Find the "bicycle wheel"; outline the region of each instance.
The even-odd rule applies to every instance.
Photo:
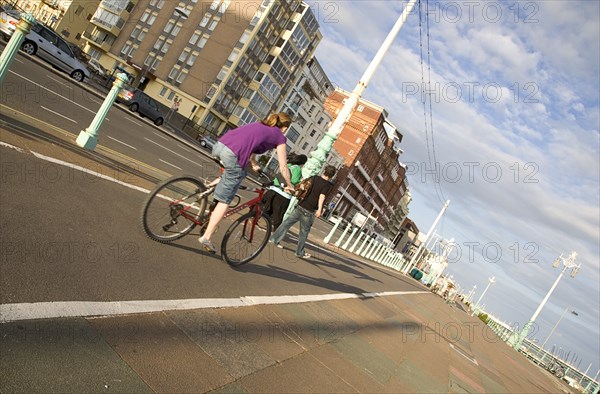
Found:
[[[204,214],[207,206],[207,196],[199,196],[207,189],[200,180],[192,176],[175,176],[165,180],[157,185],[147,198],[143,206],[141,218],[143,230],[148,237],[154,240],[165,243],[179,239],[189,233]]]
[[[229,228],[224,235],[221,246],[221,251],[222,257],[230,266],[238,266],[247,263],[257,257],[264,248],[268,241],[271,234],[272,228],[270,217],[262,212],[256,219],[255,212],[250,212],[237,219]]]

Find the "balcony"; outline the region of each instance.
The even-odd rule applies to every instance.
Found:
[[[92,45],[95,46],[105,52],[109,51],[112,45],[111,40],[108,40],[107,37],[103,37],[96,35],[91,34],[87,32],[83,32],[82,38]]]

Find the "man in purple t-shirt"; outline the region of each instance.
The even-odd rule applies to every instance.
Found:
[[[285,113],[279,113],[270,115],[260,122],[249,124],[230,131],[220,138],[213,148],[212,154],[221,161],[224,167],[224,171],[219,182],[216,186],[214,193],[214,198],[217,203],[213,210],[205,232],[198,240],[209,253],[216,253],[216,248],[211,241],[211,237],[237,192],[242,181],[246,175],[246,167],[250,161],[254,170],[259,171],[260,167],[255,159],[255,154],[261,154],[276,147],[280,171],[287,185],[291,185],[290,176],[287,166],[286,147],[286,138],[284,134],[291,123],[291,118]]]

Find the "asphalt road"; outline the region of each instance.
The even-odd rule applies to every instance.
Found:
[[[83,87],[58,70],[50,70],[40,64],[41,60],[20,54],[15,59],[0,89],[0,103],[4,105],[6,110],[11,109],[36,118],[40,122],[50,124],[76,136],[89,126],[102,103],[103,98],[98,96],[101,92],[93,93]],[[176,174],[187,173],[196,175],[206,179],[211,178],[217,173],[217,166],[205,156],[208,151],[200,152],[172,138],[167,128],[157,128],[151,122],[128,110],[123,111],[121,104],[114,104],[99,131],[99,143],[104,146],[131,158],[131,162],[141,161],[159,171],[163,178]]]
[[[173,244],[165,245],[147,239],[141,230],[140,211],[146,195],[142,192],[65,167],[4,147],[0,147],[0,166],[2,173],[0,188],[0,220],[2,231],[0,238],[0,303],[13,303],[55,301],[101,301],[238,297],[248,295],[287,295],[422,290],[413,280],[381,267],[341,258],[332,252],[308,248],[315,258],[309,262],[294,257],[294,243],[282,250],[269,245],[255,261],[238,269],[232,269],[217,256],[205,254],[197,245],[197,231]],[[226,222],[220,229],[221,233],[228,227]]]

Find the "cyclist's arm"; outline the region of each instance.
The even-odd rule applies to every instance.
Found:
[[[286,144],[281,144],[276,147],[277,156],[279,164],[279,169],[284,179],[287,186],[290,187],[292,184],[290,177],[290,173],[287,165],[287,161]]]

